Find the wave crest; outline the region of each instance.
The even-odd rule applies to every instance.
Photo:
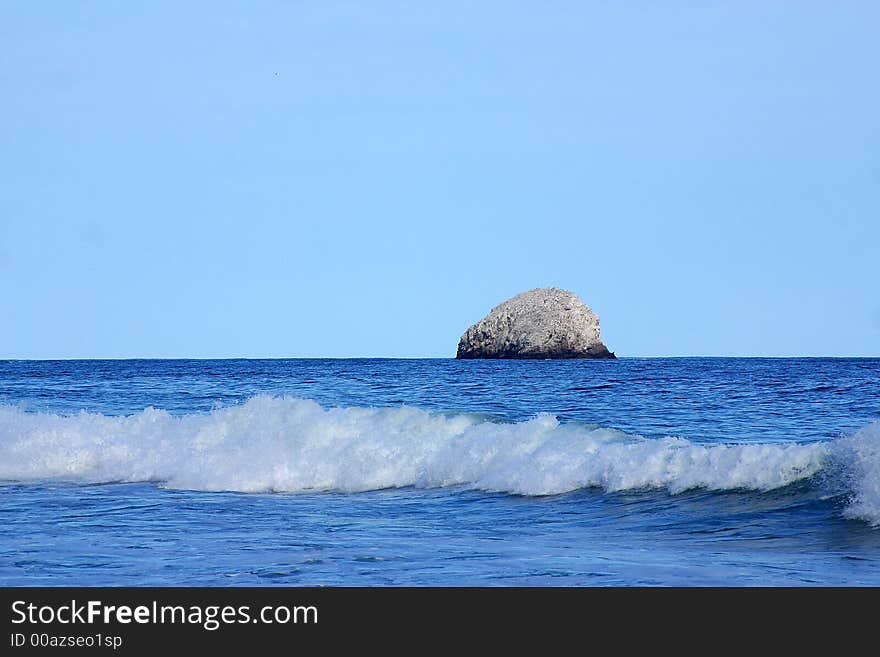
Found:
[[[323,408],[313,401],[286,397],[259,396],[241,405],[180,417],[150,407],[132,416],[118,417],[84,412],[69,416],[26,412],[10,406],[0,407],[0,479],[23,482],[56,479],[87,483],[156,481],[169,488],[241,492],[332,490],[351,492],[407,486],[428,487],[456,486],[525,495],[550,495],[592,486],[614,491],[654,488],[676,493],[694,488],[772,490],[812,476],[820,470],[832,449],[829,443],[795,444],[704,445],[677,438],[648,439],[615,430],[560,423],[548,413],[519,423],[496,423],[468,414],[439,415],[414,408]],[[880,509],[880,490],[867,488],[852,509]],[[876,468],[880,458],[874,451],[864,457]]]
[[[863,520],[875,527],[880,527],[880,422],[874,422],[849,437],[839,439],[835,443],[836,455],[843,465],[848,487],[852,493],[850,501],[844,512],[845,517]]]

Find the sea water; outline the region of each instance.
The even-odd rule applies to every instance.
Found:
[[[621,359],[608,361],[281,360],[0,361],[0,585],[478,585],[880,585],[880,359]]]

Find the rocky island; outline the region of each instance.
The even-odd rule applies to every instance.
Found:
[[[456,358],[461,359],[493,358],[526,359],[616,358],[600,339],[599,318],[578,296],[565,290],[550,287],[535,289],[516,295],[497,306],[484,318],[466,330],[459,341]]]

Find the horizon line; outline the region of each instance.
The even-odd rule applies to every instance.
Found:
[[[45,362],[60,361],[65,362],[88,361],[208,361],[231,360],[432,360],[493,361],[537,361],[542,362],[550,360],[559,361],[603,361],[647,359],[879,359],[880,355],[714,355],[639,355],[617,356],[613,359],[580,358],[560,359],[547,358],[541,359],[497,358],[459,359],[454,356],[191,356],[118,356],[84,357],[0,357],[0,362]]]

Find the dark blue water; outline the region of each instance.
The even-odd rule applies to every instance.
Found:
[[[314,360],[130,361],[0,361],[0,585],[880,585],[880,423],[880,359],[690,359],[597,361]]]

